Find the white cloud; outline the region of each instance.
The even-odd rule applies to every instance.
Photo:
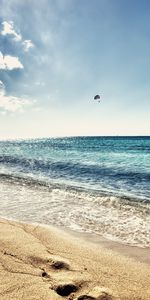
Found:
[[[15,41],[20,41],[22,40],[22,36],[15,31],[14,29],[14,25],[12,21],[7,22],[5,21],[2,23],[3,27],[3,31],[2,29],[1,34],[5,36],[6,35],[11,35],[13,36]]]
[[[16,97],[9,95],[11,96],[6,95],[5,88],[5,87],[2,81],[0,81],[0,109],[5,112],[17,112],[15,111],[23,112],[25,107],[30,106],[31,106],[32,102],[27,99]]]
[[[4,21],[3,23],[2,21],[3,29],[1,32],[1,35],[5,36],[7,35],[11,35],[15,41],[20,42],[18,41],[22,41],[22,44],[24,48],[25,52],[28,52],[30,48],[33,48],[34,46],[34,45],[31,40],[23,40],[22,35],[18,33],[14,30],[14,23],[12,21],[6,22],[8,21]]]
[[[28,52],[30,48],[33,48],[34,46],[34,45],[31,40],[24,40],[22,44],[23,44],[25,52]]]
[[[16,57],[8,55],[4,56],[0,51],[0,69],[3,70],[9,70],[18,69],[22,69],[24,68],[22,64],[19,60],[18,57]]]

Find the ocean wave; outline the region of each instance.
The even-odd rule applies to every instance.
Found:
[[[136,245],[143,247],[147,247],[150,246],[149,226],[150,206],[146,203],[142,203],[133,199],[120,197],[116,195],[105,193],[101,193],[97,191],[93,191],[68,185],[52,183],[51,184],[33,179],[34,178],[24,178],[5,174],[1,174],[0,179],[0,188],[1,194],[0,203],[1,207],[0,216],[6,217],[28,222],[36,222],[46,224],[51,224],[68,228],[82,232],[92,233],[127,244]]]
[[[141,198],[141,199],[131,196],[123,195],[121,196],[113,191],[107,190],[102,190],[92,189],[85,187],[81,186],[77,186],[66,183],[62,183],[55,181],[51,180],[47,180],[44,178],[39,178],[31,176],[27,176],[24,174],[18,174],[4,173],[0,173],[0,182],[5,182],[5,181],[11,184],[14,184],[25,185],[29,187],[39,188],[42,187],[47,188],[50,190],[55,189],[67,191],[77,193],[86,193],[90,195],[93,195],[93,197],[98,197],[98,196],[102,197],[106,197],[108,199],[107,197],[114,197],[120,201],[126,201],[126,203],[130,203],[130,205],[133,205],[148,204],[150,203],[149,199],[145,199]]]
[[[82,187],[86,187],[86,189],[98,190],[99,192],[103,192],[117,194],[123,197],[129,197],[131,202],[131,199],[137,199],[141,202],[150,202],[150,193],[149,188],[150,174],[148,171],[144,171],[134,168],[135,169],[128,167],[119,165],[114,167],[111,163],[105,166],[97,164],[93,164],[93,162],[88,161],[88,163],[70,161],[68,160],[57,161],[45,159],[28,158],[17,156],[4,155],[0,157],[0,173],[4,175],[11,174],[11,176],[19,176],[19,178],[28,178],[33,179],[37,182],[42,181],[42,184],[50,184],[52,181],[56,183],[64,183],[69,186]]]
[[[120,166],[114,168],[114,166],[110,167],[109,164],[104,166],[100,164],[95,164],[88,162],[88,164],[81,162],[72,162],[68,160],[64,161],[45,160],[41,159],[20,157],[21,156],[14,156],[2,155],[4,156],[0,156],[0,164],[7,165],[11,167],[20,167],[23,169],[21,170],[28,169],[34,171],[45,171],[62,172],[76,176],[85,177],[86,175],[88,179],[92,177],[93,180],[97,178],[98,180],[100,176],[108,176],[113,178],[126,179],[131,179],[137,181],[142,179],[143,180],[150,180],[150,174],[147,170],[147,172],[143,172],[139,170],[134,170],[126,169],[124,165],[122,167]]]

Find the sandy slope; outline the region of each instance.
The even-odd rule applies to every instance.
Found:
[[[10,299],[15,300],[34,300],[73,299],[86,300],[95,299],[99,300],[124,299],[143,299],[147,300],[150,299],[150,272],[149,265],[135,261],[113,251],[104,248],[99,245],[88,243],[81,239],[69,235],[53,228],[49,230],[45,228],[17,223],[4,220],[0,220],[0,300]]]

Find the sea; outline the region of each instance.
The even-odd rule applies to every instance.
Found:
[[[92,234],[103,238],[109,240],[133,246],[146,247],[150,247],[150,137],[99,137],[76,137],[50,138],[23,140],[0,141],[0,217],[24,222],[58,226],[62,228],[71,230],[80,233]]]

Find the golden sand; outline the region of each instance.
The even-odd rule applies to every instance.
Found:
[[[8,221],[9,220],[0,220],[0,300],[40,300],[60,300],[64,299],[93,300],[132,299],[139,300],[141,299],[150,300],[150,272],[149,265],[135,260],[100,245],[89,242],[77,237],[73,237],[68,234],[53,228],[49,229],[43,227]]]

